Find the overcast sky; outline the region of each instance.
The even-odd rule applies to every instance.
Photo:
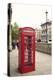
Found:
[[[40,28],[41,23],[44,23],[46,20],[46,14],[45,13],[47,9],[48,12],[48,19],[52,20],[51,19],[52,17],[51,12],[52,14],[51,6],[45,6],[41,5],[43,6],[39,5],[27,4],[12,4],[12,12],[13,10],[12,17],[12,25],[15,21],[20,27],[27,27]]]

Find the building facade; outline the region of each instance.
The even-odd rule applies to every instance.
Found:
[[[36,35],[35,39],[36,37],[35,41],[36,39],[36,41],[41,40],[41,29],[37,29],[36,27],[35,31]]]
[[[51,27],[52,23],[53,22],[50,21],[46,22],[42,24],[41,25],[42,31],[41,36],[41,40],[42,42],[46,42],[46,36],[47,38],[47,42],[51,41],[52,40],[51,37]],[[46,31],[46,23],[47,25],[47,34]]]

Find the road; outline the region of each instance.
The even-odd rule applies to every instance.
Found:
[[[13,76],[23,76],[36,75],[42,75],[51,74],[52,68],[51,69],[52,65],[52,56],[44,53],[38,52],[37,51],[35,52],[36,56],[35,59],[36,57],[35,61],[36,59],[36,70],[31,72],[22,74],[18,72],[18,50],[17,47],[14,51],[13,49],[12,52],[10,54],[10,75]]]

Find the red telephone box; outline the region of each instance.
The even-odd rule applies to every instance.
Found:
[[[19,57],[18,64],[19,62],[19,67],[18,68],[21,73],[25,73],[28,72],[36,70],[35,69],[35,30],[33,28],[27,27],[23,27],[25,28],[20,28],[19,41],[19,55],[18,59]]]

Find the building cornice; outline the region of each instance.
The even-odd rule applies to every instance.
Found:
[[[44,23],[39,26],[43,26],[47,24],[47,25],[51,25],[52,23],[52,21],[48,21]]]

